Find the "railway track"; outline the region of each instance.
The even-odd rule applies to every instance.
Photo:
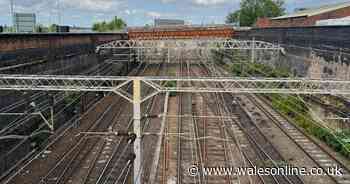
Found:
[[[42,178],[40,183],[55,183],[53,184],[72,182],[107,184],[121,181],[125,182],[129,175],[130,169],[132,165],[134,157],[132,154],[131,146],[134,140],[111,136],[104,140],[96,139],[89,139],[85,136],[83,136],[76,145],[63,155],[59,161],[56,161],[56,165],[50,169],[50,171]],[[98,131],[102,131],[106,129],[118,130],[121,128],[126,129],[123,131],[128,131],[132,125],[132,121],[131,116],[122,116],[122,114],[130,114],[131,108],[120,108],[128,105],[121,102],[119,97],[119,100],[115,100],[114,104],[110,105],[100,118],[94,123],[93,127],[89,128],[91,130]],[[115,112],[117,108],[120,111],[112,117],[110,112]],[[90,154],[92,149],[95,154]]]
[[[66,163],[59,163],[59,166],[63,167],[63,169],[58,169],[54,168],[52,176],[48,175],[45,178],[50,181],[51,177],[55,179],[55,184],[61,183],[65,183],[68,181],[73,179],[75,174],[84,168],[84,166],[90,169],[96,169],[93,167],[100,163],[104,164],[103,160],[108,160],[108,165],[116,153],[110,151],[114,149],[107,149],[113,147],[110,143],[118,141],[112,136],[105,139],[91,138],[89,140],[87,136],[86,139],[82,138],[83,142],[76,144],[82,147],[77,147],[76,151],[72,151],[73,155],[72,156],[68,155],[66,161],[62,161]],[[114,127],[119,121],[124,122],[123,117],[120,119],[118,119],[123,112],[130,110],[130,107],[122,109],[118,107],[123,106],[127,107],[127,102],[120,97],[117,97],[114,103],[111,108],[104,112],[104,116],[102,116],[96,124],[100,124],[106,122],[107,124],[100,129],[94,129],[94,131],[104,131],[110,127]],[[94,148],[95,150],[95,158],[91,161],[86,166],[84,161],[88,160],[90,153]],[[90,182],[92,178],[90,174],[91,174],[91,170],[89,175],[85,175],[84,182]],[[114,114],[111,112],[117,112],[117,116],[111,116],[108,114]],[[45,184],[50,182],[44,181]],[[128,121],[130,127],[130,121]]]
[[[203,112],[203,126],[198,128],[203,130],[202,137],[211,137],[207,140],[203,138],[204,146],[202,147],[204,158],[204,166],[221,167],[228,167],[226,168],[235,167],[255,167],[259,165],[255,164],[260,161],[259,157],[253,149],[249,146],[250,142],[242,128],[238,122],[239,118],[239,114],[233,114],[223,107],[224,101],[219,94],[201,94],[201,98],[205,99],[205,107],[201,108]],[[261,183],[270,183],[267,180],[260,176],[233,176],[228,175],[226,176],[212,176],[204,178],[206,183],[248,183],[252,184]],[[209,75],[208,71],[201,73],[192,69],[192,73],[197,76],[204,76]],[[230,119],[217,118],[205,118],[212,116],[220,116],[224,117],[230,116]],[[231,158],[235,153],[238,157]]]
[[[113,141],[119,141],[117,146],[112,155],[110,160],[107,163],[102,169],[102,173],[100,173],[98,178],[96,182],[98,184],[113,184],[117,182],[121,181],[125,182],[129,175],[131,166],[134,158],[132,148],[133,142],[129,139],[121,138]],[[128,124],[118,124],[118,126],[113,129],[123,129],[123,131],[131,131],[132,125],[132,116],[127,116],[125,117],[129,120],[120,122],[128,122]],[[148,114],[153,110],[154,97],[148,103],[142,104],[145,110],[144,114]],[[143,120],[143,133],[147,127],[147,120]],[[161,65],[159,65],[155,72],[157,76],[160,71]],[[121,114],[128,114],[133,110],[129,108],[129,111],[125,111]],[[144,89],[145,93],[148,93],[151,89],[149,88]],[[143,72],[145,76],[148,73]],[[143,152],[146,154],[146,151]],[[144,176],[139,176],[142,177]]]
[[[294,124],[289,121],[282,115],[276,111],[272,109],[270,102],[263,98],[259,96],[255,95],[245,95],[246,99],[247,97],[251,103],[260,110],[285,134],[315,163],[320,168],[322,168],[324,173],[332,179],[335,183],[340,184],[345,184],[350,183],[350,172],[348,168],[331,154],[316,142],[313,139]],[[326,172],[335,167],[341,168],[343,174],[340,176],[333,173]]]
[[[350,184],[350,170],[335,158],[327,151],[320,146],[309,136],[292,123],[287,120],[280,114],[271,108],[268,102],[260,97],[251,95],[250,94],[249,98],[252,102],[272,120],[278,127],[306,153],[319,167],[323,169],[326,174],[330,168],[339,167],[342,171],[343,176],[340,176],[328,173],[327,175],[333,179],[336,183],[341,184]]]
[[[73,128],[73,126],[69,127],[58,136],[54,140],[54,141],[47,146],[44,151],[43,151],[25,164],[19,171],[10,177],[5,183],[14,183],[22,181],[21,177],[17,178],[23,171],[27,166],[36,167],[40,167],[40,163],[45,161],[38,159],[43,156],[47,162],[52,164],[45,164],[45,167],[51,168],[47,170],[53,169],[50,174],[44,172],[48,172],[42,169],[34,169],[37,175],[44,177],[42,178],[33,178],[35,177],[26,178],[25,181],[34,181],[31,183],[39,183],[39,181],[44,181],[49,178],[60,178],[64,179],[65,175],[62,175],[62,172],[57,171],[53,168],[66,172],[67,168],[67,165],[73,161],[68,161],[64,159],[66,155],[69,155],[69,151],[74,149],[80,151],[84,151],[78,147],[75,143],[82,142],[90,142],[83,138],[83,136],[77,137],[75,136],[80,132],[84,132],[90,130],[96,129],[99,123],[104,116],[100,117],[98,113],[105,114],[108,110],[108,109],[112,109],[112,106],[116,106],[120,107],[116,102],[112,103],[112,97],[110,97],[99,103],[101,109],[96,109],[94,113],[88,117],[81,117],[82,121],[88,120],[95,122],[91,124],[86,123],[82,124],[79,128]],[[108,121],[104,121],[106,125],[99,125],[100,127],[103,126],[103,128],[99,128],[102,130],[108,127]],[[56,155],[52,156],[51,152],[48,150],[53,150],[57,151]],[[57,168],[60,166],[55,164],[61,162],[65,162],[61,168]],[[39,162],[39,163],[31,163],[33,162]],[[111,104],[107,106],[105,104]],[[107,109],[107,111],[106,111],[102,109]],[[66,149],[70,147],[72,149]],[[103,105],[100,104],[103,103]]]
[[[202,142],[198,144],[201,145],[202,155],[201,163],[207,167],[226,167],[228,168],[236,166],[235,161],[230,156],[232,153],[231,147],[229,144],[233,142],[229,140],[226,134],[224,122],[219,118],[202,118],[202,124],[194,118],[196,128],[199,134],[195,137],[202,138]],[[218,114],[222,114],[221,109],[218,103],[214,100],[210,100],[209,95],[197,95],[197,99],[193,104],[193,109],[197,109],[193,113],[193,117],[210,117],[210,116],[214,117]],[[238,182],[238,178],[234,176],[204,176],[204,183],[212,184],[210,183],[226,183],[230,184]],[[210,107],[211,106],[216,106],[216,110],[214,113]],[[204,103],[203,106],[199,104]]]
[[[199,95],[197,94],[195,99],[192,104],[193,108],[193,117],[204,117],[202,119],[203,123],[198,123],[196,118],[193,118],[194,120],[197,132],[197,138],[203,138],[202,142],[199,144],[201,148],[200,156],[203,166],[210,167],[224,167],[228,168],[232,167],[237,166],[234,159],[229,156],[233,152],[229,141],[226,133],[224,120],[220,118],[207,118],[205,117],[223,116],[222,108],[220,105],[219,100],[217,95],[203,94]],[[226,183],[230,184],[239,182],[238,176],[232,176],[228,175],[226,176],[204,176],[204,183]],[[203,76],[195,72],[194,69],[190,69],[191,75],[198,76]]]
[[[124,141],[126,139],[118,137],[112,136],[105,140],[93,139],[85,140],[85,142],[77,145],[83,144],[82,148],[77,148],[76,155],[74,158],[65,163],[59,165],[64,168],[58,171],[52,170],[53,176],[48,175],[44,178],[50,179],[51,178],[58,178],[61,180],[56,180],[54,184],[65,183],[70,180],[72,181],[82,179],[80,182],[87,183],[113,183],[113,178],[112,177],[118,169],[116,168],[117,164],[124,164],[119,162],[126,154],[125,150],[132,144],[131,140]],[[120,116],[123,114],[130,114],[131,108],[125,100],[120,97],[116,97],[115,101],[111,107],[111,108],[104,112],[108,118],[100,121],[107,124],[101,129],[92,128],[94,131],[101,132],[107,129],[116,130],[116,126],[124,127],[128,127],[126,130],[132,126],[131,116]],[[95,148],[95,153],[92,157],[92,161],[85,163],[85,162],[89,156],[89,151]],[[83,168],[88,168],[88,174],[82,173]],[[72,174],[81,173],[83,176],[78,178]],[[144,73],[146,67],[140,72],[139,70],[135,73]],[[117,144],[113,146],[112,142],[117,142]],[[118,112],[113,117],[113,112]],[[72,170],[67,173],[70,168]],[[126,108],[120,108],[122,107],[128,107]],[[124,150],[121,153],[120,150]],[[58,174],[61,177],[57,177]]]
[[[188,174],[187,169],[192,165],[199,163],[197,156],[198,149],[195,139],[195,127],[192,117],[191,119],[192,111],[192,94],[186,94],[178,93],[178,110],[179,116],[177,122],[178,122],[177,129],[178,133],[177,146],[177,184],[188,183],[201,183],[201,177],[197,176],[193,177]],[[180,56],[180,66],[179,77],[185,77],[189,75],[188,68],[183,64],[184,60]],[[183,84],[176,84],[179,85],[184,85],[186,86],[190,84],[185,83]],[[182,117],[185,116],[190,116],[188,117]]]
[[[18,171],[5,180],[3,184],[12,183],[20,183],[24,181],[31,183],[39,183],[40,178],[22,178],[23,174],[29,169],[36,173],[35,174],[40,176],[44,176],[47,171],[42,168],[45,164],[45,168],[48,169],[54,167],[57,162],[63,157],[66,152],[70,150],[80,140],[75,136],[81,131],[85,131],[89,129],[92,125],[87,123],[82,124],[79,128],[74,128],[72,123],[67,129],[61,132],[61,134],[52,137],[52,142],[47,145],[43,151],[42,151],[33,158],[27,162],[22,166],[17,166],[20,167]],[[88,111],[89,113],[93,108],[96,112],[96,114],[103,113],[103,109],[108,108],[108,106],[102,104],[102,100]],[[90,115],[89,118],[92,121],[97,120],[99,116],[95,115],[95,116]],[[52,150],[56,151],[56,155],[52,155]],[[81,122],[85,120],[86,116],[81,118]],[[107,101],[111,101],[110,99]]]
[[[249,160],[254,162],[254,165],[262,165],[265,167],[269,167],[273,166],[277,168],[281,162],[286,163],[286,161],[279,152],[268,139],[263,133],[258,126],[254,123],[252,118],[249,116],[249,112],[246,112],[243,107],[239,107],[241,108],[230,109],[230,113],[234,113],[237,125],[243,132],[248,139],[252,149],[254,150],[257,156],[258,160],[253,158],[249,158]],[[269,176],[271,177],[264,177],[263,181],[269,183],[305,183],[298,176],[274,175]],[[235,98],[230,94],[220,94],[221,98],[221,104],[226,104],[226,106],[232,106],[232,104],[228,104],[228,102],[232,102]],[[204,67],[204,75],[210,75],[210,73],[217,75],[217,74],[211,72],[208,68]]]
[[[195,177],[191,176],[189,177],[187,173],[183,174],[192,164],[208,167],[231,167],[235,165],[233,159],[228,156],[232,153],[231,146],[227,142],[227,136],[222,122],[217,119],[205,118],[219,113],[219,104],[209,95],[187,94],[179,94],[178,96],[178,146],[177,165],[178,172],[177,183],[230,183],[228,184],[239,182],[238,177],[228,176],[205,176],[199,175]],[[180,64],[180,74],[192,75],[192,70],[188,67],[192,67],[187,62],[187,66],[184,70],[184,64]],[[192,85],[190,84],[182,84],[185,85]],[[204,117],[202,118],[196,118],[198,117]],[[214,108],[209,108],[211,106]]]
[[[65,93],[57,93],[55,96],[56,105],[55,103],[54,119],[56,123],[56,121],[66,122],[67,123],[57,129],[56,133],[59,134],[66,128],[71,126],[66,124],[74,124],[78,118],[77,114],[68,119],[66,117],[66,109],[71,107],[73,105],[84,95],[88,95],[86,92],[80,95],[71,102],[70,101],[67,105],[64,101]],[[26,123],[36,117],[32,116],[20,116],[6,126],[1,129],[0,134],[1,136],[12,134],[23,134],[23,132],[19,131]],[[41,112],[45,113],[49,109],[50,105],[47,101],[48,99],[46,93],[39,92],[29,96],[28,97],[29,100],[40,102],[37,105]],[[37,149],[35,149],[27,153],[25,157],[17,161],[13,160],[11,168],[6,171],[1,177],[0,175],[0,181],[4,179],[9,174],[20,167],[22,163],[32,159],[33,156],[35,156]],[[92,68],[83,73],[93,75],[96,73],[104,74],[105,73],[109,73],[108,65],[104,64]],[[3,108],[1,112],[10,112],[17,109],[22,109],[22,106],[26,105],[27,100],[23,100],[13,104],[8,108]],[[45,133],[44,129],[46,129],[46,124],[43,123],[38,126],[36,130],[32,132],[32,135],[38,135],[42,132]],[[28,144],[27,141],[21,141],[17,144],[14,144],[14,148],[6,154],[11,154],[11,151],[16,149],[24,144]],[[92,100],[87,103],[88,108],[97,102],[96,100]],[[58,128],[56,125],[55,128]],[[44,116],[48,116],[47,114]]]

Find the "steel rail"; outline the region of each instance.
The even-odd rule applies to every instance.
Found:
[[[264,156],[270,160],[271,160],[273,164],[277,167],[277,165],[275,162],[273,157],[269,155],[269,153],[258,143],[257,139],[254,138],[245,128],[241,127],[243,131],[249,139],[252,144],[256,146],[256,148],[263,154],[259,156]],[[265,137],[258,126],[254,123],[252,123],[253,126],[257,128],[259,134]],[[268,141],[269,143],[269,145],[271,145],[274,151],[282,158],[283,158],[274,146]],[[295,182],[293,181],[291,181],[288,177],[284,176],[281,177],[284,178],[286,182],[291,183],[291,184]],[[280,183],[279,177],[272,176],[274,180],[276,183]],[[221,93],[224,103],[222,104],[226,104],[227,102]],[[299,178],[298,177],[296,178],[300,180],[298,181],[303,181]],[[216,85],[222,85],[220,83]],[[252,118],[248,115],[248,116],[250,119]],[[247,114],[248,114],[246,111],[244,112]],[[240,126],[241,126],[239,122],[238,124]],[[229,94],[230,96],[233,94]],[[264,139],[268,140],[267,138]],[[243,108],[242,108],[243,110],[245,109]]]
[[[331,154],[325,149],[316,141],[311,137],[306,132],[301,130],[298,126],[291,122],[289,118],[277,111],[273,110],[271,103],[263,97],[249,94],[245,96],[272,121],[281,131],[301,149],[313,162],[325,171],[326,175],[330,177],[335,183],[346,183],[350,181],[350,171],[348,167],[344,165],[344,164]],[[344,177],[332,175],[326,172],[329,166],[325,166],[325,163],[318,161],[320,159],[314,154],[316,151],[316,149],[312,149],[312,151],[307,151],[305,144],[301,144],[299,140],[302,136],[320,149],[319,155],[322,153],[327,155],[331,160],[329,160],[333,162],[342,168],[343,173]],[[295,132],[291,133],[292,129],[298,131],[299,133],[297,136]],[[315,102],[322,104],[318,100]],[[322,160],[326,160],[324,157]]]
[[[232,166],[228,164],[231,162],[228,160],[227,145],[227,141],[224,141],[224,155],[225,163],[227,167],[228,167]],[[215,104],[216,108],[214,114],[222,114],[220,106],[218,96],[217,98],[217,94],[214,95],[214,96],[216,100],[213,101],[217,102]],[[219,126],[220,135],[222,140],[227,140],[227,138],[224,132],[223,123],[221,120],[219,125],[216,126]],[[232,177],[230,176],[225,176],[226,180],[229,184],[233,183],[232,182],[230,178]],[[209,97],[204,94],[200,94],[203,98],[208,99],[210,99],[210,95]],[[198,76],[198,74],[192,70],[190,71],[197,76]],[[203,130],[207,133],[205,134],[209,134],[210,129],[208,130]],[[206,180],[207,178],[206,182],[209,182],[207,176]],[[209,105],[205,106],[209,108]],[[223,119],[219,118],[220,119],[222,120]],[[203,166],[203,161],[202,164]],[[207,72],[206,74],[208,74]],[[204,118],[206,118],[205,116]],[[205,146],[207,146],[206,144]],[[232,150],[231,151],[232,153]]]
[[[229,131],[229,129],[226,129],[226,132],[231,136],[235,143],[238,148],[239,149],[243,159],[243,161],[246,165],[246,160],[248,161],[249,165],[253,167],[255,166],[253,162],[249,157],[247,153],[242,148],[240,144],[236,135],[234,134],[232,134],[232,132],[236,133],[235,130]],[[219,101],[222,101],[223,111],[224,111],[229,114],[231,114],[230,110],[228,110],[226,103],[227,103],[225,99],[224,98],[223,94],[215,94],[217,100],[215,104],[218,104]],[[208,66],[204,63],[198,66],[205,68],[208,75],[210,73],[216,76],[217,75],[218,75],[216,71],[214,71],[215,69]],[[237,118],[232,118],[230,123],[237,124],[240,128],[242,132],[242,128],[239,123],[238,125]],[[259,175],[258,178],[259,178],[261,182],[266,183],[264,178],[263,177]],[[226,124],[228,123],[223,122],[225,126],[230,127],[231,125]],[[249,178],[249,182],[252,183],[252,180],[250,175]],[[221,114],[224,113],[221,111],[217,111]],[[209,108],[212,108],[210,105]],[[259,155],[258,155],[259,159],[260,158]],[[222,121],[224,120],[222,119],[221,119]],[[219,96],[219,99],[217,99],[218,98]]]
[[[75,159],[74,160],[75,155],[72,160],[71,158],[68,163],[69,164],[64,165],[64,169],[63,172],[61,172],[59,176],[56,180],[56,183],[60,182],[62,180],[66,180],[67,178],[68,177],[70,177],[73,172],[67,176],[66,175],[65,173],[70,169],[71,169],[71,164]],[[122,100],[121,98],[117,98],[120,99],[115,102],[105,111],[104,112],[103,116],[101,116],[98,120],[98,122],[103,120],[104,116],[105,118],[108,113],[109,113],[113,106],[119,104],[120,100]],[[83,147],[77,151],[78,153],[81,152],[84,150],[84,147]],[[92,148],[98,143],[96,140],[93,144]],[[87,140],[85,140],[84,145],[89,143],[87,141]],[[117,117],[112,118],[115,120],[116,118]],[[86,134],[84,137],[86,137],[87,138]],[[95,163],[91,163],[91,165],[93,164]],[[80,154],[77,154],[77,155],[78,156]],[[79,145],[78,143],[77,146]],[[72,150],[74,150],[73,148]]]
[[[305,154],[309,156],[309,158],[327,173],[327,176],[329,176],[334,182],[339,183],[339,184],[343,182],[350,181],[350,171],[348,167],[346,166],[340,161],[321,146],[317,142],[298,127],[293,123],[290,122],[290,119],[285,117],[285,116],[278,112],[278,116],[279,115],[286,120],[285,122],[296,129],[298,131],[314,144],[322,151],[333,160],[336,164],[342,168],[342,173],[348,177],[348,180],[344,180],[340,177],[332,175],[330,175],[327,172],[327,167],[323,166],[322,165],[312,153],[305,150],[303,146],[296,140],[295,136],[294,136],[283,127],[283,123],[279,122],[275,115],[274,115],[266,108],[271,108],[271,104],[261,97],[256,97],[250,96],[250,101],[256,105],[256,107],[263,111],[272,121],[277,127],[295,143]],[[256,100],[255,102],[256,98],[262,101],[266,105],[263,105],[257,101]]]

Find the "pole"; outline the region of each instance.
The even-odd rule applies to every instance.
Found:
[[[50,122],[49,126],[52,132],[54,132],[54,108],[52,105],[50,108],[50,113],[51,119],[50,117]]]
[[[61,11],[60,0],[57,0],[57,9],[58,13],[57,11],[58,15],[57,13],[58,19],[58,25],[62,25],[61,15]]]
[[[51,115],[50,119],[51,127],[50,125],[51,131],[54,131],[54,111],[55,99],[53,94],[50,95],[49,93],[50,108],[50,117]]]
[[[142,169],[141,162],[142,158],[141,141],[141,85],[140,80],[136,79],[134,80],[133,81],[133,115],[133,119],[134,133],[136,134],[136,138],[134,144],[134,152],[136,156],[135,160],[134,161],[134,184],[141,184],[142,174]]]
[[[15,25],[14,10],[14,0],[10,0],[10,15],[11,13],[10,17],[12,21],[12,27],[13,25],[11,32],[14,30],[16,31],[14,32],[17,32],[16,23]]]
[[[168,63],[170,63],[170,48],[168,48],[168,55],[167,53],[168,57]]]
[[[137,48],[137,63],[141,62],[140,61],[140,48]]]
[[[252,44],[251,58],[251,62],[254,63],[255,59],[255,37],[253,37]]]
[[[13,0],[10,0],[10,11],[12,12],[10,12],[12,20],[13,20],[14,9],[14,4]],[[14,22],[15,21],[13,21],[13,22]]]

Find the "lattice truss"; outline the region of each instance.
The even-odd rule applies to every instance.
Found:
[[[177,56],[181,53],[183,58],[194,63],[203,62],[206,58],[206,56],[214,51],[239,51],[252,54],[254,58],[257,53],[277,53],[284,52],[283,48],[279,46],[268,42],[252,40],[217,39],[189,39],[185,40],[117,40],[97,47],[96,52],[102,55],[109,55],[111,60],[115,62],[128,61],[146,62],[153,63],[162,62],[165,60],[170,63],[178,63]],[[185,57],[182,55],[188,53]]]
[[[118,94],[132,102],[132,95],[128,91],[123,89],[129,84],[132,84],[133,81],[138,80],[154,89],[151,94],[143,94],[144,100],[159,93],[166,92],[177,92],[192,93],[205,92],[209,93],[213,92],[230,93],[274,93],[297,94],[350,94],[350,81],[325,80],[311,79],[287,79],[265,78],[224,78],[220,77],[208,78],[200,78],[188,77],[184,78],[168,77],[119,77],[113,76],[109,77],[93,76],[66,76],[32,75],[0,75],[0,90],[25,90],[48,91],[92,91],[113,92]],[[192,87],[182,87],[182,85],[177,85],[177,87],[167,87],[169,82],[184,83],[191,83]],[[195,87],[197,86],[205,86],[203,87]]]
[[[267,50],[283,50],[283,48],[278,45],[267,42],[261,41],[250,40],[220,39],[199,39],[177,40],[172,40],[118,40],[101,45],[97,47],[96,51],[98,52],[102,50],[109,49],[152,49],[156,48],[161,49],[185,49],[189,50],[194,49],[205,49],[203,50],[212,49],[231,49],[243,50],[247,49],[249,50],[253,49],[260,50],[260,49]]]

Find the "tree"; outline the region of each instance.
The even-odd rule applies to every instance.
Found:
[[[285,13],[285,9],[283,8],[284,2],[284,0],[242,0],[240,5],[240,9],[234,12],[229,14],[226,18],[226,23],[235,23],[239,22],[241,26],[251,26],[256,22],[258,18],[274,17],[283,15]]]
[[[51,24],[48,28],[48,32],[56,32],[56,29],[57,25],[55,24]]]
[[[15,32],[15,28],[12,26],[10,26],[4,25],[4,30],[2,31],[10,33]]]
[[[35,27],[35,32],[41,33],[48,32],[49,32],[49,28],[41,24],[37,24]]]
[[[100,32],[117,31],[121,30],[127,26],[127,25],[121,18],[115,17],[114,18],[112,21],[108,22],[105,21],[94,23],[92,29],[95,31]]]
[[[295,12],[308,10],[308,8],[295,8],[294,11]]]
[[[226,23],[233,23],[238,25],[240,21],[239,19],[240,17],[240,10],[238,10],[234,12],[229,14],[226,18]]]

